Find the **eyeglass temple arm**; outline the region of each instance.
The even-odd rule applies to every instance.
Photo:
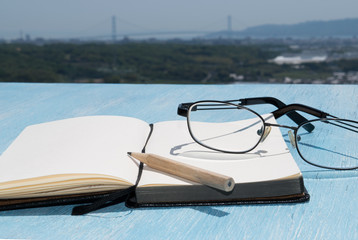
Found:
[[[291,119],[298,125],[299,125],[309,120],[304,117],[295,111],[298,110],[310,114],[319,118],[325,118],[328,116],[335,117],[331,115],[322,111],[305,105],[299,104],[291,104],[287,105],[283,103],[283,102],[276,98],[270,97],[260,97],[256,98],[247,98],[236,100],[230,100],[224,102],[235,102],[239,101],[241,105],[248,105],[267,104],[271,104],[277,107],[278,109],[272,112],[272,113],[276,119],[284,115],[286,115]],[[191,103],[183,103],[178,106],[177,114],[181,116],[187,117],[189,107],[193,104]],[[303,126],[306,131],[311,132],[313,131],[314,127],[312,124],[309,123]]]
[[[329,116],[333,117],[333,116],[327,113],[322,111],[305,105],[299,104],[289,104],[272,112],[272,114],[276,117],[274,118],[278,118],[293,111],[301,111],[309,114],[314,116],[318,118],[325,118]]]
[[[237,100],[228,100],[223,102],[238,102],[239,100],[240,104],[238,105],[248,105],[267,104],[271,104],[279,108],[286,106],[283,102],[275,98],[271,97],[258,97],[254,98],[246,98]],[[178,115],[186,117],[187,116],[189,107],[194,103],[190,102],[188,103],[183,103],[179,104],[177,112]],[[294,112],[287,114],[288,116],[298,124],[308,120],[299,114],[295,112]]]
[[[339,125],[335,123],[327,121],[322,121],[325,123],[327,123],[335,126],[338,127],[345,129],[349,131],[351,131],[357,133],[358,133],[358,127],[354,125],[348,123],[342,122],[344,121],[337,120],[338,123],[342,124],[342,125]],[[343,124],[344,126],[342,126]]]
[[[272,97],[257,97],[255,98],[249,98],[239,99],[240,103],[240,105],[250,105],[265,104],[269,104],[273,105],[278,108],[276,111],[272,112],[274,116],[276,119],[286,114],[286,115],[298,125],[302,124],[308,120],[300,114],[293,110],[302,110],[300,109],[285,108],[290,105],[287,105],[280,100],[276,98]],[[308,124],[303,126],[303,127],[306,131],[311,132],[313,131],[314,127],[312,124]],[[322,112],[314,108],[314,110],[312,115],[316,116],[317,111]],[[313,108],[311,108],[307,106],[307,108],[313,109]],[[300,106],[304,106],[306,105],[302,105]]]

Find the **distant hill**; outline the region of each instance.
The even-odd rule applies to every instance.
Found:
[[[215,37],[241,37],[268,38],[280,38],[291,37],[295,38],[322,37],[351,37],[358,36],[358,18],[354,19],[347,19],[324,21],[311,21],[302,23],[287,25],[278,25],[274,24],[262,25],[248,28],[242,31],[236,31],[232,32],[224,31],[214,33],[209,36],[210,38]]]

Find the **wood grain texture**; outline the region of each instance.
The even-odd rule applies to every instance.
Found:
[[[49,207],[0,212],[0,238],[41,239],[193,239],[358,239],[358,207],[356,200],[358,193],[358,171],[341,172],[322,170],[309,165],[302,161],[294,149],[290,149],[303,174],[306,187],[311,195],[311,201],[303,204],[279,205],[226,206],[128,209],[122,203],[84,216],[70,216],[72,206]],[[44,84],[0,83],[0,154],[4,151],[16,137],[27,125],[77,116],[94,115],[123,115],[140,118],[148,122],[183,119],[175,114],[178,103],[202,100],[220,100],[250,97],[269,96],[277,97],[286,103],[299,103],[306,104],[343,118],[358,119],[358,86],[328,85],[190,85],[155,85],[69,84]],[[272,106],[252,107],[262,113],[274,110]],[[279,119],[279,123],[293,125],[288,118]],[[283,130],[284,139],[287,139],[287,132]],[[357,148],[357,144],[351,146]]]

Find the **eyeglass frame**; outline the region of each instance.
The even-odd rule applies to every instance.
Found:
[[[235,152],[217,149],[214,148],[201,143],[200,141],[196,139],[192,132],[190,125],[189,113],[193,105],[208,102],[226,104],[234,106],[238,108],[247,110],[259,117],[263,123],[265,132],[267,127],[280,127],[293,130],[294,140],[294,144],[290,138],[290,141],[294,148],[296,148],[299,155],[305,162],[314,166],[327,169],[338,170],[353,170],[358,169],[358,166],[347,168],[339,168],[320,165],[309,161],[304,158],[297,145],[299,135],[297,133],[302,126],[309,133],[314,130],[314,126],[309,123],[317,121],[345,121],[358,124],[358,122],[353,120],[339,118],[325,112],[309,106],[295,103],[287,105],[277,98],[271,97],[257,97],[253,98],[246,98],[234,100],[219,101],[215,100],[205,100],[178,104],[177,114],[187,118],[187,123],[189,132],[193,140],[200,145],[209,149],[225,153],[237,154],[241,154],[249,152],[256,148],[262,141],[265,137],[264,132],[260,137],[256,145],[248,150]],[[262,116],[249,108],[245,107],[247,105],[258,105],[260,104],[269,104],[274,105],[278,109],[270,113],[277,119],[285,115],[286,115],[298,125],[297,127],[278,124],[268,123],[264,120]],[[314,116],[318,119],[309,120],[297,112],[295,111],[301,111]]]

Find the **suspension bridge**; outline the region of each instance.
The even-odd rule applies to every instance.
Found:
[[[87,40],[107,40],[116,41],[120,39],[127,38],[175,38],[179,37],[183,38],[204,37],[209,34],[214,32],[225,31],[228,33],[232,32],[231,16],[229,15],[227,18],[227,28],[222,31],[223,27],[221,27],[221,31],[217,26],[218,30],[212,30],[219,21],[221,26],[223,21],[224,20],[220,19],[213,23],[207,24],[203,27],[200,27],[201,30],[155,30],[144,27],[131,22],[122,18],[118,19],[116,16],[112,16],[110,23],[107,18],[106,20],[102,22],[102,28],[106,28],[112,30],[105,34],[75,37],[70,39]],[[118,31],[117,25],[119,21],[124,29],[123,25],[127,30]],[[110,26],[111,28],[107,27]]]

